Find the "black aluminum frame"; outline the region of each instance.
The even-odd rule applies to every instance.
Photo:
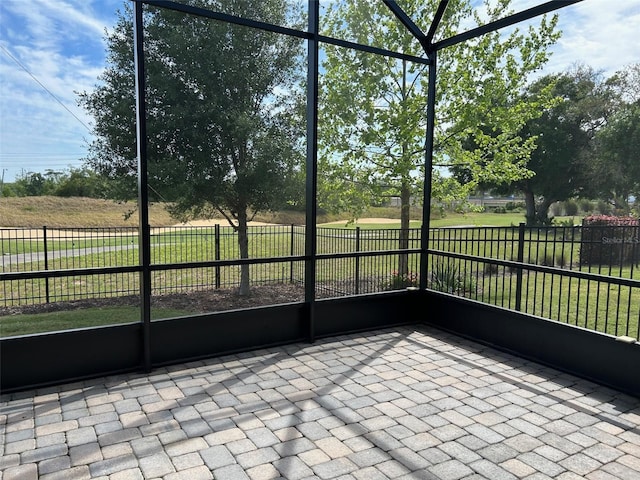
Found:
[[[324,43],[428,65],[429,69],[425,162],[425,174],[420,272],[420,289],[425,290],[428,267],[428,234],[430,226],[431,185],[432,179],[437,69],[437,52],[442,49],[581,1],[576,0],[551,1],[434,43],[434,37],[448,4],[450,0],[441,0],[426,35],[395,0],[381,0],[420,44],[425,52],[426,57],[420,57],[321,35],[319,31],[319,0],[308,0],[308,30],[304,31],[183,4],[168,0],[132,0],[134,4],[134,21],[136,81],[139,204],[141,287],[141,320],[143,327],[143,353],[145,370],[151,370],[150,327],[151,272],[150,251],[150,229],[148,219],[146,111],[145,102],[143,8],[147,5],[243,26],[306,39],[308,44],[307,91],[306,217],[305,262],[305,302],[308,321],[308,340],[315,340],[315,315],[316,225],[318,98],[319,56],[319,44]]]
[[[442,253],[429,248],[431,184],[438,51],[447,47],[581,1],[551,1],[446,39],[433,41],[449,0],[441,0],[426,35],[393,0],[381,0],[422,46],[426,56],[419,57],[320,35],[319,30],[319,0],[308,0],[309,28],[304,31],[238,17],[164,0],[133,0],[134,6],[138,163],[140,265],[135,267],[66,271],[31,272],[30,277],[61,276],[118,271],[135,271],[141,275],[141,322],[0,339],[1,366],[0,387],[5,392],[136,370],[150,371],[153,367],[223,354],[353,332],[402,325],[427,324],[452,331],[639,396],[640,388],[636,372],[627,366],[640,363],[640,345],[620,343],[610,337],[513,311],[426,290],[429,255]],[[169,9],[244,26],[305,39],[308,44],[306,224],[305,255],[293,259],[305,262],[305,302],[154,321],[150,322],[151,272],[174,267],[170,265],[151,265],[147,183],[147,148],[145,110],[143,9],[145,5]],[[427,122],[425,133],[425,177],[421,245],[415,252],[420,254],[420,284],[417,290],[397,291],[324,300],[315,298],[315,272],[318,261],[331,256],[319,255],[316,250],[316,218],[319,44],[328,44],[428,65],[429,71]],[[246,259],[225,263],[242,264],[260,263],[274,259]],[[27,278],[29,273],[2,274],[2,279]],[[598,349],[598,359],[594,360],[593,349]],[[213,266],[222,262],[204,262]]]

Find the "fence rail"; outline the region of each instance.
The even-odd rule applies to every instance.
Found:
[[[522,225],[516,227],[501,227],[434,229],[430,232],[430,287],[483,302],[618,336],[623,335],[639,338],[638,327],[640,319],[640,247],[638,240],[638,227],[592,227],[587,238],[583,233],[583,227],[549,227],[529,228]],[[611,238],[619,239],[612,248]]]
[[[484,227],[434,228],[429,231],[427,287],[503,307],[617,335],[638,336],[640,317],[640,227],[590,227],[587,235],[583,227],[551,227],[529,228],[521,225],[510,227]],[[107,298],[139,294],[138,237],[136,228],[55,228],[37,229],[0,229],[2,246],[0,308],[94,298]],[[231,227],[177,227],[155,228],[151,231],[152,295],[233,288],[239,284],[241,262],[250,264],[252,285],[283,284],[304,285],[305,229],[299,225],[249,227],[249,259],[240,259],[236,232]],[[316,294],[321,297],[372,293],[419,284],[420,230],[317,228]]]

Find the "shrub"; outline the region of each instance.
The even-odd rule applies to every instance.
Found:
[[[509,273],[514,274],[518,272],[519,268],[515,266],[509,266],[508,265],[507,270]],[[512,255],[507,259],[513,262],[517,262],[518,260],[518,258]]]
[[[577,202],[574,200],[568,199],[570,200],[568,200],[564,202],[564,206],[565,214],[568,216],[574,216],[578,214],[579,208]]]
[[[506,203],[505,207],[507,211],[513,211],[520,210],[525,208],[525,206],[524,202],[513,202],[511,201]]]
[[[408,274],[402,274],[396,271],[394,271],[386,281],[382,285],[383,290],[397,290],[409,287],[418,287],[418,275],[410,271]]]
[[[612,206],[607,202],[603,200],[598,200],[598,211],[599,211],[601,215],[610,215],[612,211]]]
[[[499,266],[495,264],[491,263],[485,263],[483,268],[484,274],[489,275],[498,274],[499,270]]]
[[[463,294],[474,290],[474,284],[472,278],[467,276],[465,272],[460,272],[457,265],[449,262],[441,262],[436,264],[434,269],[431,274],[431,287],[435,290],[447,293]]]
[[[551,205],[550,209],[551,213],[554,217],[557,216],[561,216],[563,212],[562,208],[562,204],[560,202],[556,202]]]
[[[555,218],[553,224],[562,227],[573,227],[574,225],[574,219],[572,216],[570,219],[560,220],[555,220]]]
[[[583,219],[583,226],[630,226],[634,227],[640,225],[640,220],[634,217],[623,217],[603,215],[591,215],[593,216],[588,216]]]
[[[553,254],[545,252],[540,261],[540,265],[545,266],[554,266],[555,264],[555,260]]]
[[[594,208],[594,205],[592,201],[587,199],[581,199],[580,198],[579,203],[580,208],[583,212],[588,213],[592,212]]]

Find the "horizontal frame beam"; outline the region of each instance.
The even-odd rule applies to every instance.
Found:
[[[139,1],[150,6],[158,7],[233,24],[262,30],[308,40],[312,38],[312,34],[309,32],[250,19],[182,4],[167,0],[133,0]],[[316,38],[321,43],[329,44],[337,46],[379,55],[426,65],[430,65],[430,59],[395,51],[352,42],[318,34]]]
[[[462,33],[434,43],[429,46],[432,50],[439,50],[483,35],[532,18],[582,1],[584,0],[553,0],[545,3],[481,26]]]
[[[415,23],[397,3],[395,0],[382,0],[385,4],[410,33],[425,47],[426,35],[422,31]]]

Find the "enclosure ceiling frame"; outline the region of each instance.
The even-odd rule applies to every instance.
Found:
[[[508,16],[478,27],[453,36],[434,43],[429,43],[429,50],[439,50],[498,30],[527,20],[583,1],[584,0],[553,0],[537,6],[512,14]],[[448,3],[448,0],[442,0],[442,3]]]
[[[426,53],[429,53],[427,47],[426,41],[427,37],[415,23],[397,3],[395,0],[382,0],[386,5],[409,32],[419,41]]]
[[[136,2],[141,2],[150,6],[158,7],[224,22],[290,36],[307,40],[313,38],[319,42],[332,45],[379,55],[426,65],[431,62],[428,58],[413,55],[336,38],[318,34],[316,35],[312,32],[282,26],[260,21],[249,19],[228,14],[182,4],[168,0],[132,0]]]
[[[483,35],[565,7],[585,0],[553,0],[510,15],[492,22],[433,43],[435,34],[450,0],[440,0],[437,9],[426,36],[406,12],[399,6],[395,0],[381,0],[409,32],[413,36],[418,40],[427,54]],[[137,3],[141,2],[148,5],[198,16],[238,25],[286,35],[308,40],[314,34],[309,31],[300,30],[192,6],[169,0],[132,0]],[[427,58],[349,41],[318,34],[314,36],[319,42],[412,62],[429,65],[431,60]]]
[[[430,53],[431,49],[430,45],[434,42],[433,41],[435,34],[445,12],[449,2],[449,0],[441,0],[438,6],[425,39],[427,45],[426,46],[427,51]]]

